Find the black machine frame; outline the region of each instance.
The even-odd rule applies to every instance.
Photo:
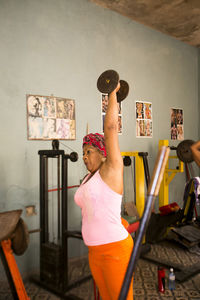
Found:
[[[69,159],[74,162],[79,158],[76,152],[72,152],[71,154],[65,154],[64,150],[52,149],[54,150],[42,150],[38,151],[40,158],[40,226],[41,230],[40,235],[40,278],[34,278],[35,282],[61,297],[62,299],[75,300],[83,300],[75,295],[66,295],[66,292],[78,286],[87,280],[91,279],[91,274],[70,284],[69,282],[68,273],[69,266],[68,261],[68,238],[75,238],[82,239],[82,235],[80,231],[69,231],[68,228],[68,161]],[[49,214],[48,210],[49,206],[48,201],[48,158],[53,158],[57,159],[57,182],[58,190],[57,188],[58,211],[58,242],[57,244],[49,242]],[[60,162],[61,164],[61,181],[60,178]]]

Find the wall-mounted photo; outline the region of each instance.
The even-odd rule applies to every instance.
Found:
[[[152,104],[151,102],[141,101],[136,101],[135,103],[135,107],[136,125],[136,137],[138,137],[151,138],[153,134],[152,114]]]
[[[174,140],[184,140],[184,134],[183,117],[183,109],[171,108],[170,113],[170,131],[171,139]]]
[[[28,140],[49,140],[54,139],[73,140],[76,138],[75,115],[75,101],[71,99],[64,98],[51,96],[31,95],[26,95],[27,105],[27,134]]]

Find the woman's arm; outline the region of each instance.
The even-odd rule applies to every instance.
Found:
[[[118,111],[119,107],[117,100],[117,96],[116,94],[120,87],[119,82],[117,87],[114,91],[110,93],[109,97],[107,110],[104,123],[104,133],[106,149],[107,155],[106,160],[101,169],[100,173],[104,181],[114,190],[119,193],[122,193],[123,187],[123,161],[121,156],[118,138]]]
[[[200,140],[195,143],[191,145],[193,146],[190,147],[193,155],[194,160],[200,168]]]
[[[118,85],[116,89],[111,93],[110,92],[107,110],[104,123],[104,134],[107,153],[107,164],[108,164],[113,168],[119,168],[118,164],[121,164],[122,159],[121,156],[118,139],[118,112],[119,108],[117,100],[117,96],[116,94],[120,87],[120,85]]]

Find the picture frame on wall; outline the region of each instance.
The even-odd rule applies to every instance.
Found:
[[[66,140],[75,140],[76,138],[75,110],[75,101],[72,99],[58,97],[52,96],[45,96],[28,94],[26,95],[27,111],[27,136],[28,140],[51,140],[55,139]]]

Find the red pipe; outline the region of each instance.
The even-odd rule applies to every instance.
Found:
[[[59,191],[57,190],[62,190],[62,188],[57,189],[59,188],[54,188],[56,189],[52,189],[48,190],[48,192]],[[75,185],[71,186],[66,187],[69,189],[79,187],[79,185]]]

